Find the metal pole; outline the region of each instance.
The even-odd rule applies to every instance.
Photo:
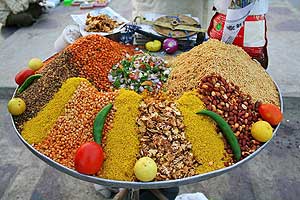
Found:
[[[157,189],[151,189],[150,191],[160,200],[168,200],[168,198]]]
[[[130,195],[130,200],[139,200],[139,189],[130,189],[130,193],[129,191]]]
[[[114,200],[125,200],[125,198],[126,198],[129,191],[127,190],[129,189],[121,188],[119,192],[120,193],[117,193],[113,199]]]

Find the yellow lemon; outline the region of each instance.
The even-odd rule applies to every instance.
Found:
[[[43,63],[41,59],[37,58],[33,58],[29,61],[28,66],[29,68],[35,71],[39,69],[43,66]]]
[[[162,45],[162,44],[159,40],[156,40],[148,42],[145,44],[145,46],[148,51],[155,52],[160,50]]]
[[[264,121],[258,121],[253,124],[251,128],[251,133],[254,139],[255,139],[261,142],[266,142],[271,139],[273,134],[273,130],[271,126],[268,122]]]
[[[136,163],[134,167],[134,171],[135,175],[140,181],[144,181],[144,182],[153,180],[156,176],[157,170],[157,166],[154,160],[149,157],[141,157]]]
[[[8,111],[13,115],[19,115],[23,113],[26,109],[26,105],[24,101],[20,98],[12,98],[8,103]]]

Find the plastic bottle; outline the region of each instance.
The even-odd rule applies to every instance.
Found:
[[[73,1],[74,0],[64,0],[64,5],[67,6],[71,6]]]
[[[47,0],[46,2],[46,6],[50,8],[54,8],[58,6],[60,4],[60,0]]]

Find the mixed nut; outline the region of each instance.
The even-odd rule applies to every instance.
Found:
[[[149,97],[142,102],[139,108],[140,114],[137,120],[137,123],[140,136],[140,157],[148,156],[157,162],[158,170],[156,180],[165,180],[182,178],[195,175],[195,168],[199,165],[195,159],[191,151],[192,145],[186,138],[184,128],[183,119],[180,112],[176,107],[175,103],[169,100],[165,100],[161,97]]]

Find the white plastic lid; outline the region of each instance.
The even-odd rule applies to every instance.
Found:
[[[70,44],[74,42],[77,38],[81,37],[81,34],[78,26],[76,25],[67,25],[64,30],[63,32],[63,36],[64,40]]]
[[[267,13],[268,11],[268,0],[256,0],[253,8],[249,15],[263,15]],[[214,5],[218,12],[226,14],[227,13],[227,9],[229,6],[231,2],[231,0],[214,0]]]

